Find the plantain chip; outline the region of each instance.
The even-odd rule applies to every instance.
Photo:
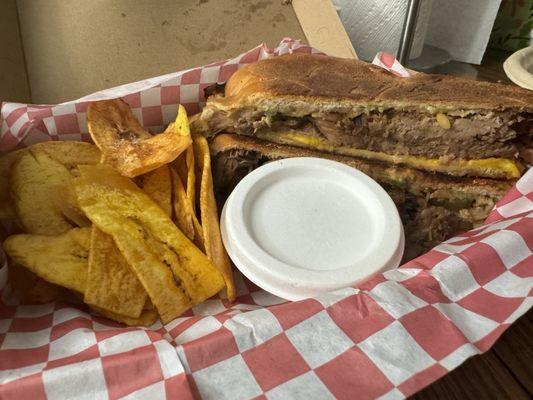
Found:
[[[10,179],[11,189],[11,194],[18,217],[25,231],[32,234],[51,235],[57,235],[68,231],[72,226],[52,200],[59,187],[65,186],[72,180],[72,176],[67,168],[44,152],[33,148],[29,148],[21,154],[12,166]]]
[[[127,262],[116,246],[113,237],[92,226],[91,241],[88,262],[88,272],[86,288],[84,294],[84,302],[113,313],[132,318],[138,318],[141,314],[147,298],[146,292]]]
[[[102,165],[81,168],[81,177],[76,180],[74,185],[79,205],[94,225],[113,237],[118,247],[143,285],[163,322],[169,322],[194,305],[217,293],[224,285],[222,276],[201,251],[197,249],[177,227],[163,210],[130,180],[120,175],[110,167]]]
[[[100,152],[96,146],[88,143],[72,141],[51,141],[36,144],[31,147],[33,152],[37,152],[44,153],[57,162],[73,172],[78,164],[95,164],[99,162]],[[26,150],[19,150],[4,154],[0,158],[0,219],[9,218],[16,218],[16,213],[10,197],[9,180],[12,166],[17,159]],[[42,233],[40,232],[30,232],[33,233]]]
[[[16,218],[16,213],[11,200],[9,185],[9,177],[12,166],[17,158],[21,155],[22,150],[12,152],[1,155],[0,158],[0,219],[9,219]]]
[[[16,295],[21,304],[42,304],[57,300],[60,295],[61,287],[48,282],[39,277],[29,270],[18,264],[13,264],[9,266],[9,280],[11,287]]]
[[[153,304],[150,299],[151,298],[147,297],[145,304],[143,308],[143,310],[153,310],[154,308]]]
[[[49,141],[35,144],[31,147],[35,150],[42,151],[44,152],[53,159],[62,164],[69,170],[74,170],[73,172],[76,176],[77,165],[92,165],[100,163],[101,154],[100,150],[94,145],[89,143],[77,141]]]
[[[91,222],[84,214],[77,204],[77,199],[74,191],[71,185],[65,185],[56,189],[52,198],[53,206],[70,222],[80,227],[91,227]]]
[[[71,236],[75,243],[88,252],[90,250],[91,244],[91,230],[87,228],[77,228],[73,229],[69,232]]]
[[[220,231],[218,215],[212,180],[210,152],[207,141],[202,135],[194,135],[193,140],[193,145],[195,156],[198,175],[201,179],[199,198],[201,222],[203,230],[205,249],[208,257],[219,270],[222,274],[225,280],[227,296],[230,301],[234,300],[236,295],[231,264],[228,256],[222,242]]]
[[[180,178],[174,170],[171,170],[173,191],[173,198],[174,212],[176,224],[185,235],[192,241],[203,251],[204,249],[202,228],[188,199],[184,188]]]
[[[124,324],[128,326],[143,326],[148,327],[152,325],[156,322],[158,316],[156,311],[153,309],[149,310],[145,310],[141,313],[139,317],[135,318],[130,317],[119,314],[114,313],[94,306],[89,307],[97,313],[107,318]]]
[[[87,143],[79,142],[44,142],[32,146],[22,152],[13,163],[10,173],[10,183],[11,197],[18,217],[25,231],[32,234],[57,235],[65,232],[73,227],[68,218],[64,215],[62,206],[61,189],[69,184],[74,176],[78,174],[77,169],[77,164],[94,164],[98,162],[99,152],[95,146]]]
[[[196,213],[196,193],[195,172],[195,168],[194,151],[192,145],[174,161],[172,165],[173,165],[181,180],[186,191],[187,198],[191,204],[192,210]]]
[[[173,207],[172,202],[172,185],[170,172],[170,168],[167,164],[163,166],[140,176],[139,185],[148,196],[166,212],[169,217],[172,217],[172,211]]]
[[[196,198],[195,167],[194,150],[192,144],[186,152],[187,178],[187,184],[186,186],[187,196],[191,204],[193,211],[196,212]]]
[[[4,242],[4,249],[14,262],[27,268],[41,278],[51,283],[82,293],[84,292],[87,278],[88,256],[88,251],[90,239],[90,228],[75,228],[59,236],[51,236],[27,234],[20,234],[9,236]]]
[[[163,133],[152,136],[144,130],[128,105],[120,99],[104,100],[90,103],[87,110],[87,118],[88,128],[93,140],[102,152],[102,162],[111,166],[125,176],[132,178],[156,169],[163,165],[171,162],[190,146],[191,142],[187,116],[184,108],[180,104],[175,122],[171,123]]]

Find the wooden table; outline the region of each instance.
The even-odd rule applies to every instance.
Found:
[[[533,309],[526,314],[522,317],[509,328],[489,351],[482,355],[475,356],[441,379],[414,395],[411,399],[422,400],[433,399],[482,400],[487,399],[510,400],[533,399]],[[502,63],[509,54],[504,52],[492,51],[487,51],[481,65],[474,67],[477,71],[477,79],[507,83],[512,84],[503,71]],[[455,75],[462,70],[466,71],[472,67],[453,62],[451,66]]]
[[[529,311],[507,330],[488,353],[473,357],[453,371],[413,396],[412,400],[444,399],[471,400],[482,400],[486,399],[511,400],[531,399],[533,395],[533,312]]]

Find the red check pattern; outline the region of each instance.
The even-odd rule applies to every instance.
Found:
[[[47,140],[79,140],[90,141],[86,121],[86,108],[90,101],[121,97],[130,105],[143,126],[153,132],[158,132],[175,118],[177,105],[183,104],[190,115],[199,112],[204,101],[204,88],[219,82],[224,82],[238,69],[255,61],[284,54],[301,52],[306,53],[322,53],[308,46],[301,45],[299,41],[286,38],[273,50],[263,45],[257,47],[232,59],[222,61],[184,71],[177,72],[101,91],[70,102],[57,105],[31,105],[15,103],[4,103],[1,108],[0,151],[5,151]]]
[[[347,288],[298,302],[286,302],[261,290],[236,273],[236,283],[239,296],[234,304],[222,299],[210,299],[167,325],[156,324],[149,328],[130,328],[90,314],[83,309],[59,303],[35,306],[19,305],[5,286],[0,303],[0,399],[128,398],[283,399],[289,398],[390,399],[405,398],[452,370],[471,356],[487,350],[510,324],[527,311],[533,303],[533,173],[531,169],[494,209],[484,226],[446,241],[429,252],[397,269],[378,276],[356,288]],[[91,95],[77,101],[56,106],[38,106],[7,103],[2,106],[3,123],[0,147],[5,150],[43,140],[88,139],[85,129],[85,111],[88,100],[122,96],[133,108],[145,126],[155,130],[172,119],[178,102],[186,104],[190,113],[200,109],[204,86],[226,79],[243,64],[289,52],[316,52],[294,40],[286,39],[273,51],[261,46],[234,59],[123,86]],[[0,284],[5,277],[6,267],[0,270]]]

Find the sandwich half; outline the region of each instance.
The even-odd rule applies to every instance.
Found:
[[[495,204],[510,188],[514,181],[439,175],[430,172],[383,163],[383,162],[332,154],[264,141],[256,138],[229,134],[219,134],[210,143],[215,191],[220,209],[229,194],[241,179],[254,169],[270,161],[294,157],[319,157],[331,159],[359,169],[377,181],[389,194],[398,208],[404,227],[406,241],[404,261],[411,259],[424,252],[456,233],[470,229],[482,223]]]
[[[517,179],[523,171],[533,131],[533,92],[513,86],[419,73],[407,78],[400,78],[380,68],[364,62],[316,55],[292,54],[254,63],[239,70],[227,82],[224,93],[209,97],[202,112],[193,124],[193,129],[208,136],[223,132],[249,136],[271,142],[406,167],[458,177],[468,176],[502,179]]]

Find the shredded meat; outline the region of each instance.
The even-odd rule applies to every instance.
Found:
[[[519,144],[523,137],[530,137],[533,132],[533,115],[524,113],[518,117],[514,112],[506,111],[444,116],[449,122],[449,128],[443,127],[434,114],[405,111],[396,111],[372,112],[351,117],[337,113],[324,113],[296,118],[276,115],[267,115],[255,110],[241,109],[232,113],[216,112],[207,120],[212,133],[223,131],[247,135],[252,135],[266,129],[284,131],[294,130],[301,134],[321,137],[333,146],[343,146],[385,152],[390,154],[417,155],[433,158],[445,156],[453,158],[475,159],[493,157],[513,157],[520,151]]]
[[[370,173],[373,178],[377,180],[389,194],[398,208],[404,226],[406,238],[406,248],[403,261],[412,259],[459,232],[471,229],[485,219],[497,200],[489,195],[480,195],[475,198],[468,198],[462,197],[456,193],[454,195],[446,191],[430,191],[421,182],[420,186],[404,187],[380,180]],[[221,209],[226,199],[241,179],[254,169],[273,159],[258,152],[238,149],[233,149],[217,154],[213,159],[213,175],[217,200]]]

